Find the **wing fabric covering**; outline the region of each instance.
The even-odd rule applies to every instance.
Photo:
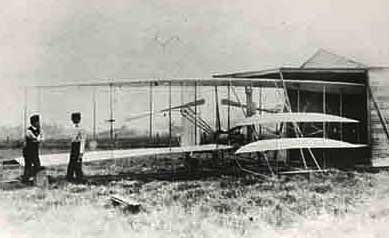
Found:
[[[211,144],[206,144],[208,145],[203,145],[182,147],[178,147],[148,148],[142,148],[122,150],[112,150],[100,151],[86,152],[83,157],[83,162],[88,162],[109,160],[114,159],[121,159],[134,157],[170,154],[197,152],[203,152],[221,150],[227,150],[232,148],[232,146]],[[40,158],[42,166],[51,166],[67,164],[69,160],[69,153],[59,153],[57,154],[52,154],[40,155]],[[21,157],[15,159],[22,165],[24,165],[24,159]]]
[[[286,138],[263,140],[258,141],[245,145],[235,152],[236,154],[256,152],[260,152],[274,150],[298,149],[303,148],[356,148],[363,147],[366,145],[358,144],[353,144],[346,142],[330,139],[306,137],[307,138]]]
[[[285,113],[281,113],[267,114],[257,115],[250,117],[246,118],[240,122],[239,122],[234,126],[242,126],[273,123],[292,122],[297,122],[295,123],[304,122],[328,122],[357,123],[358,120],[351,119],[328,114],[318,113],[301,113],[287,112]]]

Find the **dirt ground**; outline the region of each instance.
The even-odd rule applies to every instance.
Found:
[[[63,180],[65,166],[50,170],[51,182],[48,188],[25,186],[4,187],[0,192],[0,237],[173,237],[337,237],[386,237],[389,214],[389,173],[381,172],[376,174],[335,171],[314,175],[309,178],[297,176],[293,177],[283,177],[264,181],[249,175],[220,175],[197,177],[180,177],[178,173],[174,176],[164,177],[151,176],[150,170],[160,170],[165,164],[156,169],[153,162],[142,164],[137,161],[127,161],[85,165],[85,171],[89,176],[88,182],[81,184],[71,184]],[[141,203],[141,211],[135,214],[111,203],[110,196],[118,196]],[[144,175],[122,176],[125,167],[127,175],[142,170]],[[17,174],[20,170],[14,169],[12,173]]]

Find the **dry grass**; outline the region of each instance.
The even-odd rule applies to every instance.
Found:
[[[239,177],[225,176],[182,181],[142,180],[123,180],[100,183],[75,185],[58,180],[45,190],[34,187],[27,187],[10,190],[0,191],[0,237],[116,237],[225,237],[332,237],[385,237],[389,230],[386,225],[389,217],[389,173],[372,174],[348,173],[333,171],[326,174],[316,174],[309,179],[301,177],[285,178],[263,181],[251,176]],[[119,173],[124,172],[157,170],[171,166],[171,160],[158,159],[163,164],[155,164],[155,160],[146,160],[142,159],[136,160],[90,164],[85,166],[85,172],[90,175]],[[142,204],[142,211],[137,214],[128,214],[113,206],[109,199],[111,195],[118,195],[136,200]],[[56,177],[61,177],[65,173],[66,165],[49,172]],[[15,175],[20,171],[14,170],[9,173]],[[179,163],[179,159],[175,157],[175,163]]]
[[[149,182],[122,180],[103,185],[77,185],[60,182],[53,184],[46,190],[31,187],[10,191],[2,191],[0,195],[0,206],[2,210],[0,218],[7,228],[0,237],[5,237],[11,233],[16,237],[162,237],[321,237],[367,237],[380,237],[380,232],[389,230],[384,224],[389,216],[389,205],[384,198],[389,192],[383,184],[389,181],[389,175],[385,173],[376,175],[334,172],[324,175],[316,175],[309,180],[299,177],[262,182],[251,176],[237,178],[228,176],[198,180],[170,182],[166,181],[155,181]],[[134,199],[141,203],[143,211],[136,215],[124,213],[110,204],[109,197],[115,194]],[[378,201],[380,205],[366,206]]]

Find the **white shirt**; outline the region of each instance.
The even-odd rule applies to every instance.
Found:
[[[38,142],[43,141],[43,134],[41,130],[38,136],[35,136],[33,132],[31,130],[27,129],[26,132],[26,137],[33,140],[34,141]],[[33,126],[31,126],[35,131],[37,128]]]
[[[80,142],[80,153],[83,154],[85,150],[86,133],[84,131],[79,124],[75,124],[75,126],[72,133],[72,142]]]

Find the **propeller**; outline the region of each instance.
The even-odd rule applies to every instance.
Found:
[[[194,101],[190,102],[180,105],[169,108],[163,109],[159,111],[162,112],[172,110],[184,108],[188,107],[192,107],[202,105],[206,104],[205,103],[205,99],[201,99]]]
[[[146,117],[152,115],[159,113],[162,113],[170,110],[174,110],[179,109],[192,107],[201,105],[205,104],[205,99],[200,99],[198,100],[186,103],[181,105],[175,106],[168,108],[160,109],[162,110],[150,111],[144,112],[132,115],[131,116],[126,118],[126,121],[130,121]]]
[[[222,99],[221,102],[222,105],[227,105],[231,106],[244,108],[248,108],[248,106],[244,104],[227,99]],[[257,108],[256,106],[255,110],[262,111],[270,113],[276,113],[280,111],[280,110],[276,108],[274,109],[269,109]]]

